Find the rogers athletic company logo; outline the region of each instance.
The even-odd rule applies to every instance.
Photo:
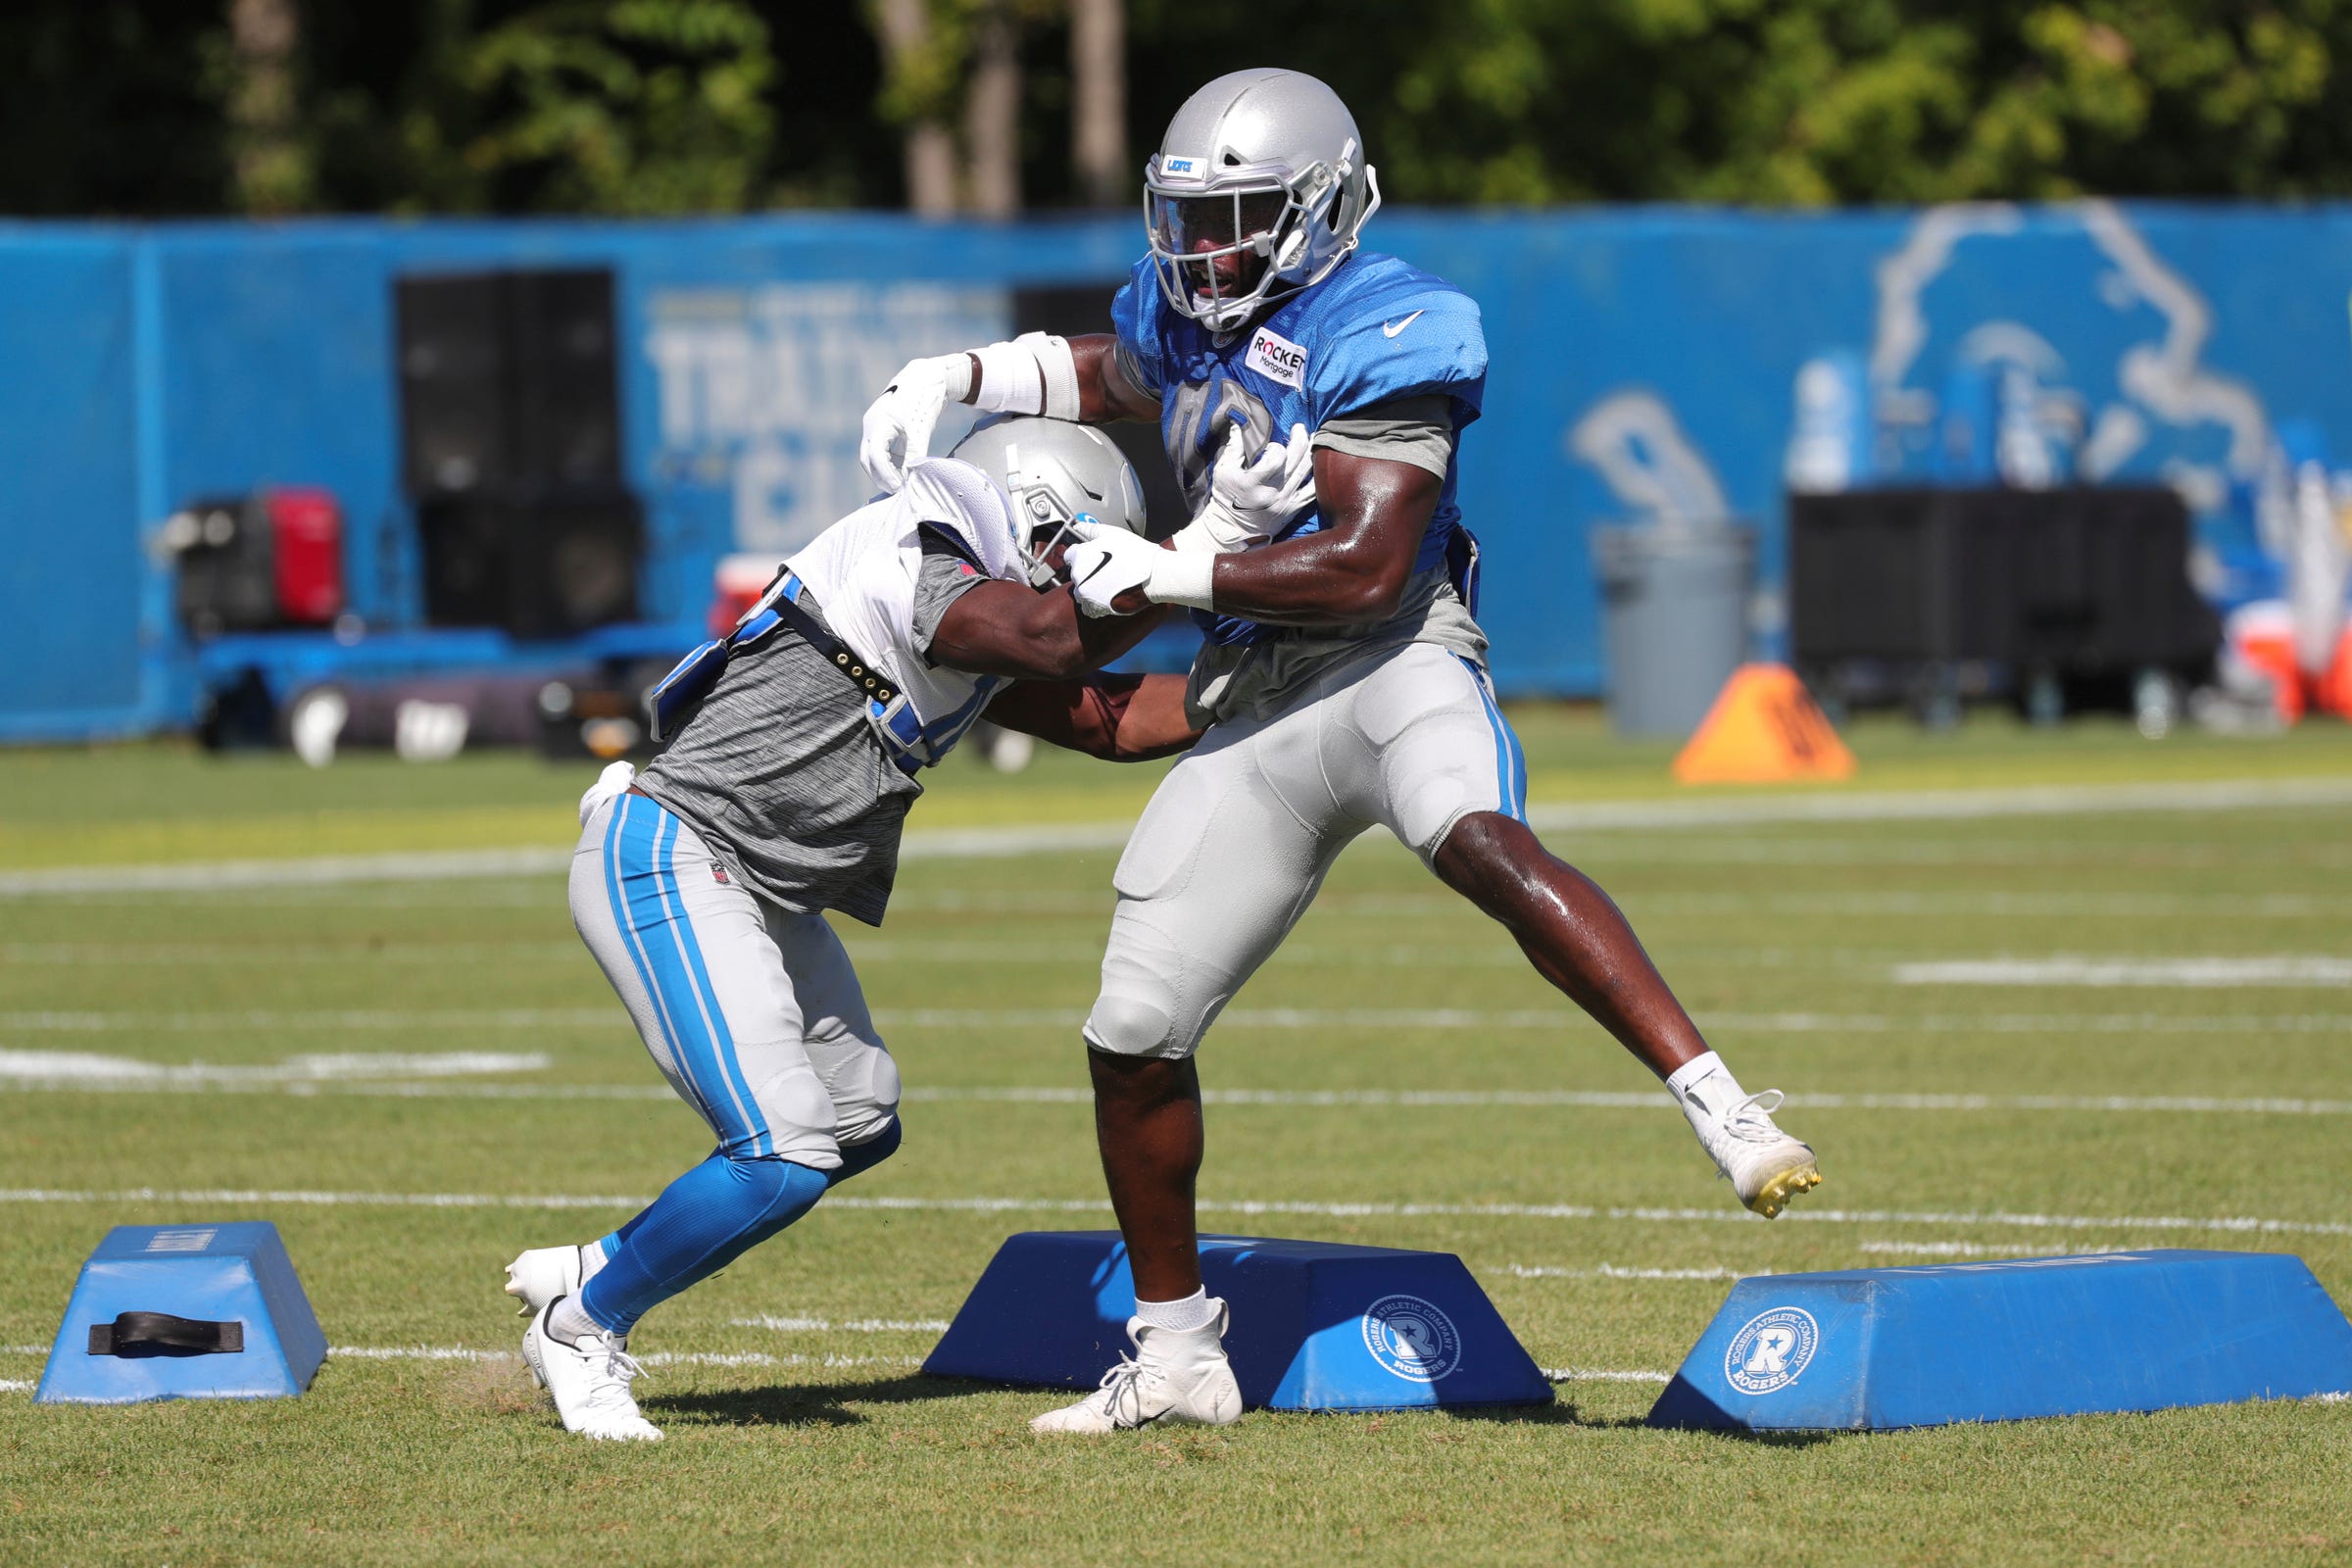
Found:
[[[1451,1374],[1458,1366],[1461,1354],[1461,1338],[1448,1316],[1433,1304],[1413,1296],[1394,1295],[1377,1299],[1363,1313],[1360,1330],[1367,1349],[1384,1370],[1406,1381],[1429,1384]]]
[[[1803,1308],[1788,1306],[1769,1309],[1746,1322],[1734,1336],[1725,1354],[1725,1377],[1734,1389],[1752,1396],[1767,1395],[1795,1382],[1813,1356],[1821,1341],[1817,1321]]]
[[[1254,333],[1245,362],[1248,368],[1295,389],[1302,386],[1307,355],[1303,348],[1262,326]]]

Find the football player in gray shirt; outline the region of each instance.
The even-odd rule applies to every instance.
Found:
[[[531,1316],[523,1352],[570,1430],[596,1439],[658,1440],[630,1394],[629,1334],[644,1313],[798,1219],[834,1185],[877,1164],[899,1147],[900,1079],[824,908],[879,923],[891,889],[903,818],[919,781],[980,716],[1107,760],[1162,757],[1197,740],[1178,677],[1093,673],[1140,641],[1148,623],[1083,617],[1055,571],[1077,530],[1092,527],[1142,530],[1145,510],[1134,472],[1101,432],[1057,419],[1011,417],[984,423],[950,458],[914,465],[905,486],[843,518],[797,553],[732,637],[696,651],[657,692],[657,718],[670,745],[639,777],[616,762],[584,798],[569,893],[574,922],[669,1084],[712,1128],[718,1147],[617,1231],[589,1244],[527,1250],[509,1266],[509,1291]],[[1300,461],[1227,475],[1227,499],[1295,507],[1306,467]]]

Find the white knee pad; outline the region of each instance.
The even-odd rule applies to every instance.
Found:
[[[1082,1030],[1083,1036],[1093,1048],[1109,1054],[1133,1056],[1183,1056],[1191,1054],[1193,1040],[1172,1040],[1177,1031],[1168,1005],[1136,997],[1105,993],[1099,997]]]
[[[764,1120],[773,1155],[821,1170],[830,1170],[839,1164],[836,1109],[821,1081],[806,1059],[796,1059],[753,1085],[753,1093]],[[738,1047],[740,1055],[748,1062],[758,1059],[764,1052]]]
[[[902,1093],[901,1077],[894,1058],[879,1043],[863,1040],[837,1022],[806,1039],[808,1056],[829,1098],[839,1142],[846,1146],[861,1145],[882,1134],[896,1115]]]

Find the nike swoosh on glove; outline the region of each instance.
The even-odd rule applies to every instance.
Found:
[[[911,360],[863,413],[858,459],[869,479],[884,493],[895,493],[905,484],[907,468],[927,456],[931,435],[948,400],[965,396],[971,385],[970,358],[964,354]]]
[[[1065,558],[1073,593],[1083,613],[1098,618],[1119,612],[1112,608],[1114,599],[1131,589],[1149,589],[1157,559],[1169,554],[1126,529],[1081,521],[1072,527],[1082,537],[1068,551]]]

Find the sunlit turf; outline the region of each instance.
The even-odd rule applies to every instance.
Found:
[[[1548,1411],[1249,1418],[1236,1429],[1049,1444],[1024,1428],[1054,1396],[919,1377],[929,1331],[762,1330],[749,1318],[941,1320],[1010,1229],[1107,1223],[1086,1211],[981,1213],[832,1205],[648,1319],[632,1348],[655,1356],[764,1352],[773,1364],[660,1364],[642,1390],[664,1444],[612,1450],[565,1437],[514,1361],[331,1360],[306,1397],[273,1403],[60,1409],[0,1390],[0,1559],[12,1561],[930,1561],[2323,1562],[2352,1554],[2352,1404],[2296,1403],[1761,1444],[1641,1428],[1655,1385],[1569,1377]],[[1901,1264],[1935,1246],[1981,1255],[2128,1246],[2264,1247],[2300,1252],[2339,1300],[2352,1299],[2352,1236],[2148,1229],[2151,1216],[2352,1222],[2352,1117],[2334,1111],[1807,1108],[1808,1094],[2352,1100],[2352,992],[2340,987],[1987,988],[1897,984],[1899,962],[2008,956],[2352,956],[2352,824],[2339,808],[1601,831],[1554,841],[1622,900],[1670,977],[1748,1083],[1791,1093],[1784,1122],[1818,1146],[1830,1184],[1778,1224],[1742,1220],[1668,1105],[1211,1103],[1206,1218],[1264,1200],[1370,1208],[1283,1218],[1284,1233],[1458,1251],[1543,1366],[1655,1373],[1675,1365],[1721,1299],[1729,1279],[1625,1277]],[[544,1053],[544,1067],[461,1078],[0,1092],[0,1381],[35,1378],[78,1261],[110,1224],[256,1216],[277,1222],[336,1347],[514,1349],[498,1267],[518,1248],[601,1231],[706,1150],[701,1124],[667,1097],[568,924],[559,876],[0,899],[0,1048],[258,1069],[319,1054]],[[842,1197],[1100,1200],[1075,1020],[1090,1001],[1107,906],[1108,851],[908,863],[886,928],[843,927],[910,1088],[905,1152]],[[1395,846],[1367,839],[1202,1053],[1208,1090],[1641,1091],[1647,1077]],[[421,769],[360,757],[327,770],[150,748],[0,755],[0,867],[564,844],[587,769],[497,757]],[[1856,789],[2352,774],[2352,737],[2313,726],[2275,742],[2143,741],[2120,724],[2040,733],[1985,720],[1950,737],[1864,723]],[[950,768],[913,825],[1113,820],[1135,808],[1152,778],[1054,757],[1018,778]],[[1590,712],[1522,710],[1539,800],[1666,796],[1666,747],[1619,745]],[[242,1199],[23,1200],[134,1189],[614,1199],[575,1210]],[[1592,1219],[1379,1212],[1384,1205],[1559,1204],[1599,1209]]]

